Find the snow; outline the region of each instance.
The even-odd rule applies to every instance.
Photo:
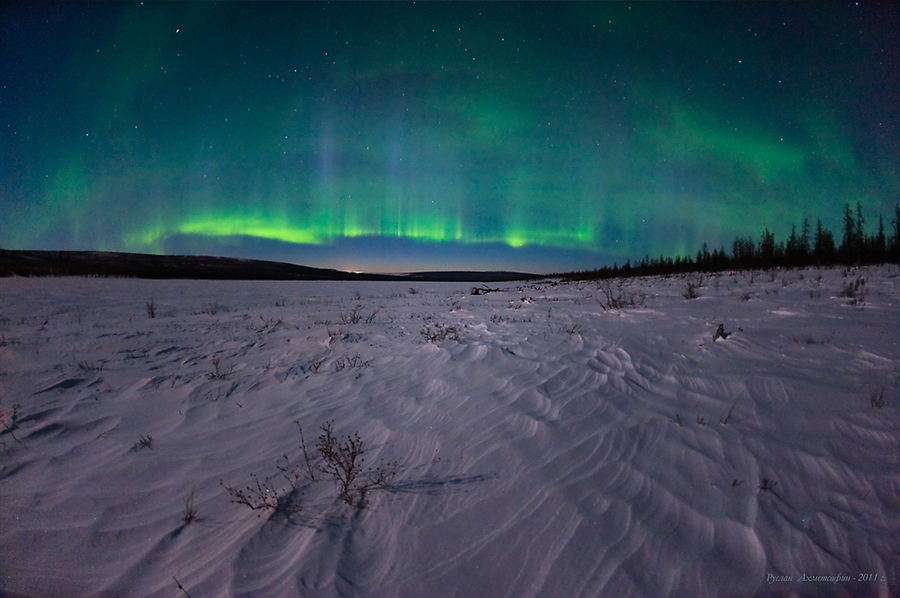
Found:
[[[900,596],[900,268],[885,266],[851,271],[836,269],[723,274],[706,278],[698,299],[684,299],[684,277],[636,278],[626,290],[638,298],[636,306],[611,311],[597,282],[506,284],[497,292],[473,295],[470,285],[451,283],[166,281],[78,278],[12,278],[0,280],[0,596],[648,596]],[[397,462],[391,487],[369,489],[362,504],[347,505],[329,480],[299,481],[300,511],[252,510],[235,502],[225,487],[246,488],[257,477],[279,494],[290,490],[279,463],[303,464],[297,421],[311,450],[324,422],[331,420],[341,437],[357,432],[367,445],[366,464]],[[427,341],[422,330],[455,329],[458,340]],[[843,297],[842,290],[862,276],[865,296]],[[195,519],[183,521],[192,492]],[[720,323],[727,336],[712,341]]]

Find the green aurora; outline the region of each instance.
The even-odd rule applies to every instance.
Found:
[[[805,218],[837,228],[843,203],[861,201],[870,223],[890,215],[899,196],[897,5],[829,3],[361,3],[147,3],[83,3],[1,8],[4,63],[0,246],[7,248],[120,250],[162,253],[218,253],[362,270],[399,271],[438,268],[568,270],[661,255],[684,255],[769,229],[782,239]]]

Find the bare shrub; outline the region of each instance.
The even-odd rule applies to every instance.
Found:
[[[778,482],[770,480],[764,477],[760,482],[758,489],[760,490],[771,491]]]
[[[310,453],[306,443],[302,428],[298,420],[293,421],[298,428],[301,440],[301,448],[303,455],[306,472],[310,481],[315,481],[315,468],[312,464]]]
[[[735,408],[737,401],[735,401],[730,408],[727,414],[720,418],[720,424],[727,425],[731,420],[734,408]]]
[[[4,429],[0,430],[0,434],[4,433],[8,433],[13,440],[27,450],[27,447],[16,437],[15,432],[18,428],[18,424],[20,404],[14,404],[11,411],[1,406],[0,407],[0,425]],[[6,444],[5,440],[0,439],[0,447],[6,449]]]
[[[562,331],[569,335],[580,335],[582,332],[580,325],[576,324],[568,326],[563,326]]]
[[[323,432],[316,445],[324,464],[319,466],[319,470],[332,477],[339,487],[341,498],[348,504],[352,504],[354,499],[354,491],[357,479],[361,472],[363,461],[364,443],[357,432],[347,436],[345,440],[341,441],[334,435],[334,423],[330,421],[323,424],[321,428]]]
[[[341,323],[346,325],[349,324],[358,324],[362,319],[361,311],[362,309],[361,305],[356,305],[347,312],[345,313],[341,308],[340,315]]]
[[[197,519],[197,512],[194,504],[195,488],[193,488],[188,496],[183,499],[184,508],[181,519],[184,524],[188,524]]]
[[[156,317],[156,310],[155,301],[152,297],[150,301],[146,302],[146,309],[148,318],[152,319]]]
[[[685,288],[682,294],[683,297],[688,300],[700,297],[699,289],[704,286],[704,277],[700,274],[695,274],[687,277],[685,281]]]
[[[470,291],[471,295],[482,295],[491,293],[496,292],[501,292],[501,288],[496,288],[488,287],[486,284],[481,287],[472,287]]]
[[[848,298],[848,304],[854,306],[861,306],[865,303],[867,294],[866,281],[866,277],[858,277],[853,281],[847,282],[837,296]]]
[[[226,371],[223,370],[221,366],[221,357],[217,355],[211,358],[211,362],[213,366],[213,371],[207,374],[207,378],[210,380],[224,379],[231,374],[233,370],[233,365]]]
[[[387,463],[382,461],[378,467],[370,470],[365,464],[366,444],[357,431],[343,438],[335,434],[334,422],[329,420],[320,426],[321,433],[315,447],[318,451],[319,463],[313,463],[313,458],[306,444],[299,421],[294,422],[298,428],[301,438],[301,448],[304,458],[303,471],[310,481],[316,481],[316,472],[322,473],[338,486],[340,496],[346,504],[362,506],[366,491],[377,488],[385,489],[389,488],[396,473],[397,462]],[[296,467],[291,475],[299,477],[301,469]]]
[[[368,366],[369,362],[362,359],[362,357],[357,353],[352,355],[346,354],[337,358],[334,362],[335,371],[340,371],[347,367],[354,369],[360,369]]]
[[[386,489],[390,487],[395,476],[397,464],[381,462],[377,468],[368,468],[365,463],[366,444],[357,431],[342,438],[335,434],[334,421],[328,421],[320,426],[321,432],[315,446],[317,456],[308,447],[299,421],[294,420],[300,435],[300,447],[303,457],[303,464],[292,463],[286,454],[276,465],[278,473],[263,479],[252,473],[253,482],[243,488],[235,488],[220,479],[220,483],[232,497],[232,502],[243,505],[255,511],[290,514],[300,511],[302,494],[301,489],[306,479],[310,483],[330,479],[334,482],[344,503],[361,508],[365,505],[366,492],[373,489]]]
[[[619,278],[601,280],[598,286],[604,297],[598,301],[603,309],[609,311],[618,310],[633,307],[642,307],[645,303],[647,294],[627,291],[631,284],[631,279]]]
[[[246,506],[255,511],[273,511],[288,514],[299,512],[301,508],[301,497],[296,486],[291,485],[289,490],[281,490],[273,484],[273,478],[280,476],[281,472],[275,476],[261,480],[255,474],[251,474],[254,482],[242,489],[233,487],[220,479],[220,483],[232,497],[232,502]]]
[[[830,343],[834,335],[834,331],[828,336],[817,340],[812,334],[807,334],[800,339],[793,337],[794,342],[798,344],[815,345],[826,345]]]
[[[369,365],[369,362],[362,359],[362,357],[357,353],[345,356],[347,364],[350,368],[358,369],[363,368]]]
[[[439,342],[449,339],[455,341],[459,341],[459,331],[456,326],[446,325],[439,323],[427,324],[422,330],[421,333],[427,341],[432,343]]]
[[[267,319],[260,315],[260,319],[263,323],[262,328],[259,330],[263,331],[269,328],[274,328],[279,325],[283,323],[283,318],[275,318]]]

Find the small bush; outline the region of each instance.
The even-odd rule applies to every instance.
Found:
[[[184,508],[181,519],[184,524],[188,524],[197,519],[197,513],[194,505],[195,487],[186,498],[183,499]]]
[[[355,354],[346,356],[347,365],[352,368],[357,369],[365,367],[369,365],[368,361],[363,360],[361,356],[357,353]]]
[[[365,444],[357,432],[347,436],[342,440],[335,435],[333,422],[329,421],[321,426],[322,433],[319,437],[316,447],[322,460],[322,464],[317,466],[318,470],[331,477],[338,486],[341,497],[347,505],[359,504],[368,489],[378,487],[384,488],[389,486],[395,474],[393,469],[382,466],[371,472],[365,470],[364,463]],[[362,474],[367,474],[368,480],[361,483],[359,480]],[[307,471],[312,470],[311,464],[307,462]],[[304,447],[304,455],[308,456],[308,452]]]
[[[396,463],[382,463],[372,470],[365,465],[366,444],[357,432],[342,438],[335,434],[333,421],[326,421],[320,428],[322,432],[315,445],[316,455],[308,447],[299,421],[294,421],[300,435],[300,447],[303,457],[303,464],[293,464],[286,454],[276,465],[278,474],[262,479],[252,473],[253,482],[242,489],[233,487],[220,479],[220,483],[232,497],[232,502],[246,506],[252,510],[264,512],[271,511],[289,514],[300,511],[302,494],[300,489],[306,479],[311,483],[331,479],[338,488],[340,498],[345,504],[358,507],[364,507],[366,493],[373,489],[386,489],[390,487],[396,474]]]
[[[288,514],[299,512],[301,508],[300,494],[296,485],[292,484],[289,491],[282,491],[272,484],[272,478],[267,478],[261,481],[255,474],[250,474],[255,482],[242,489],[235,488],[220,480],[220,484],[225,488],[232,497],[232,502],[246,506],[255,511],[273,511]]]
[[[260,331],[264,331],[270,328],[274,328],[283,323],[283,318],[275,318],[267,319],[262,316],[259,316],[261,321],[263,322],[262,329],[261,327]]]
[[[218,355],[211,357],[211,362],[213,366],[213,371],[207,374],[207,378],[210,380],[224,379],[231,374],[233,370],[233,366],[226,371],[223,370],[221,366],[221,359]]]
[[[862,306],[865,302],[867,294],[866,283],[866,278],[862,277],[859,277],[853,281],[846,283],[838,295],[840,297],[844,297],[848,298],[848,304],[854,306]]]
[[[765,478],[760,481],[760,483],[757,489],[767,491],[771,491],[778,482],[774,481]]]
[[[334,367],[336,372],[348,367],[352,369],[360,369],[368,366],[369,362],[362,359],[362,358],[358,353],[352,355],[346,354],[337,358],[334,362]]]
[[[794,342],[798,344],[815,345],[826,345],[830,343],[834,335],[834,331],[828,336],[818,339],[809,334],[806,335],[800,339],[793,337]]]
[[[345,313],[342,308],[340,311],[340,315],[341,323],[346,325],[349,324],[358,324],[362,320],[361,309],[362,309],[360,305],[357,305]]]
[[[643,307],[647,296],[643,293],[628,292],[627,289],[631,283],[631,279],[620,278],[613,280],[609,279],[600,281],[598,286],[603,295],[599,302],[603,309],[609,311],[618,310],[633,307]]]
[[[699,275],[693,275],[688,277],[685,282],[685,289],[682,294],[685,299],[695,299],[700,297],[699,289],[704,286],[704,280],[703,276],[698,274]]]
[[[502,289],[489,287],[486,284],[481,287],[472,287],[470,293],[475,296],[487,294],[495,292],[500,292]]]
[[[450,340],[459,341],[459,329],[455,326],[446,325],[439,323],[427,324],[422,330],[421,333],[427,341],[432,343],[439,342],[449,339]]]
[[[0,407],[0,426],[2,426],[2,430],[0,430],[0,434],[4,433],[8,433],[13,440],[27,450],[27,447],[16,437],[15,432],[18,428],[19,413],[20,405],[15,403],[11,411],[1,406]],[[6,449],[6,442],[0,438],[0,448]]]

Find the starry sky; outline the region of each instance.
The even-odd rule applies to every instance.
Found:
[[[782,240],[807,217],[839,232],[843,204],[861,202],[868,223],[890,220],[900,195],[898,2],[668,2],[255,3],[4,3],[0,9],[0,247],[8,249],[79,249],[252,257],[349,270],[388,272],[442,269],[569,271],[652,257],[695,254],[702,244],[729,249],[735,236],[757,238],[766,227]]]

